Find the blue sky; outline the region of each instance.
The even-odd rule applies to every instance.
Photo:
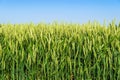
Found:
[[[96,20],[100,22],[103,22],[104,20],[109,21],[113,20],[115,17],[117,21],[120,21],[120,0],[0,0],[0,23],[27,23],[32,22],[36,23],[41,22],[51,22],[55,21],[64,22],[83,23],[89,21],[89,20],[93,21]]]

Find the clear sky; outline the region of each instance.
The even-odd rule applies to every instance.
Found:
[[[120,21],[120,0],[0,0],[0,23],[27,23],[32,22],[36,23],[41,22],[51,22],[56,20],[57,21],[68,22],[83,23],[88,21],[91,20],[91,21],[96,20],[100,22],[103,22],[105,20],[110,21],[116,18],[117,21]]]

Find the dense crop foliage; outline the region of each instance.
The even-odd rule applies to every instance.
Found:
[[[120,80],[120,26],[116,26],[113,22],[109,26],[101,25],[100,24],[96,22],[97,23],[90,23],[79,25],[81,24],[60,24],[56,23],[50,24],[37,24],[37,25],[30,23],[32,24],[1,24],[0,27],[0,80]]]

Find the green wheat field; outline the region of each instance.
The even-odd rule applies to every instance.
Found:
[[[113,22],[109,23],[109,25],[103,25],[97,22],[89,22],[84,24],[62,23],[58,23],[54,22],[56,23],[49,23],[51,24],[43,23],[35,24],[31,23],[27,24],[0,24],[0,80],[120,80],[120,24],[117,25]]]

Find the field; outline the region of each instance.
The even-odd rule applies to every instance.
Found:
[[[102,25],[97,22],[89,22],[85,24],[77,24],[63,23],[59,23],[43,24],[45,23],[35,24],[31,23],[29,24],[1,24],[0,27],[0,80],[120,80],[120,25],[117,25],[113,22],[108,25]]]

